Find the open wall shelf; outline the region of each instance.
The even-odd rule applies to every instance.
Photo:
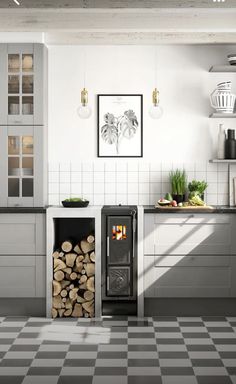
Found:
[[[232,164],[236,164],[236,159],[212,159],[208,161],[211,163],[221,163]]]
[[[236,118],[236,113],[211,113],[209,116],[209,118]]]
[[[223,72],[228,73],[236,73],[236,66],[232,65],[213,65],[215,66],[211,66],[211,69],[210,67],[209,72],[220,72],[225,73]]]

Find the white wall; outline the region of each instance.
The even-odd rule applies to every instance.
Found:
[[[164,109],[164,115],[161,120],[153,120],[148,116],[148,111],[151,104],[151,94],[154,87],[155,71],[155,46],[90,46],[86,47],[76,46],[49,46],[49,161],[67,161],[92,160],[96,159],[97,133],[97,118],[96,95],[100,93],[142,93],[144,97],[144,161],[151,161],[190,161],[207,160],[215,156],[216,142],[219,120],[214,120],[207,118],[211,110],[209,99],[209,95],[218,82],[230,79],[234,81],[233,89],[236,93],[236,74],[215,74],[207,72],[212,64],[227,64],[227,54],[236,51],[236,47],[224,45],[174,46],[164,45],[157,47],[157,55],[158,87],[160,91],[161,103]],[[86,52],[86,85],[89,91],[90,103],[94,113],[89,120],[82,120],[77,116],[76,111],[80,101],[80,91],[83,86],[83,74],[84,52]],[[225,128],[236,128],[236,120],[228,118],[225,122]]]

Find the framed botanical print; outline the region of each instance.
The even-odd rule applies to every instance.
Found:
[[[139,94],[100,94],[98,97],[98,157],[143,157],[143,96]]]

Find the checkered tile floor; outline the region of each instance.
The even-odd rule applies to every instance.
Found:
[[[103,384],[236,384],[236,318],[225,317],[169,318],[159,317],[140,319],[130,317],[126,318],[82,319],[66,319],[24,318],[9,317],[0,319],[0,384]]]

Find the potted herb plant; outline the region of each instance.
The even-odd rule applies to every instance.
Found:
[[[189,194],[189,198],[191,198],[196,195],[201,197],[202,200],[204,200],[204,193],[208,185],[206,181],[204,181],[192,180],[188,185]]]
[[[185,170],[175,169],[177,170],[171,171],[169,175],[171,184],[173,200],[174,200],[178,203],[185,201],[185,195],[187,188],[187,178]]]

